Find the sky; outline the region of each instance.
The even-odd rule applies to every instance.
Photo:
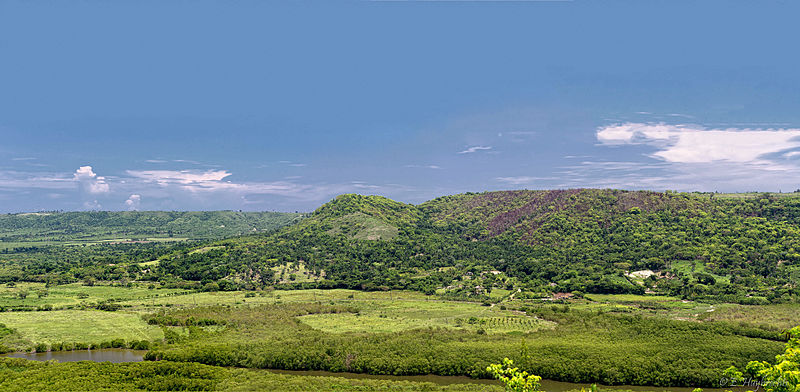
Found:
[[[190,210],[311,211],[341,193],[375,194],[414,204],[447,194],[512,189],[608,188],[695,191],[796,191],[800,186],[800,52],[797,48],[799,4],[791,1],[338,1],[0,1],[0,212],[67,210]]]

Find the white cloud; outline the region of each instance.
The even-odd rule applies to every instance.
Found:
[[[314,209],[321,202],[337,194],[368,191],[381,194],[398,191],[402,187],[388,184],[372,184],[363,182],[331,183],[300,183],[301,176],[291,176],[275,181],[240,181],[230,180],[232,173],[226,170],[215,169],[201,170],[127,170],[122,176],[108,177],[99,176],[91,166],[83,166],[72,172],[49,173],[41,172],[0,171],[0,192],[16,192],[20,194],[43,190],[40,194],[56,192],[67,197],[68,192],[79,188],[84,197],[80,202],[85,209],[98,209],[114,200],[125,200],[115,205],[121,209],[140,209],[146,203],[149,209],[212,209],[241,207],[245,205],[260,205],[260,208],[286,206],[296,209],[299,204]]]
[[[493,148],[490,146],[471,146],[473,147],[469,147],[462,151],[458,152],[458,154],[465,154],[474,153],[480,150],[490,150]]]
[[[129,198],[125,201],[125,204],[128,209],[133,211],[138,210],[141,202],[141,196],[138,194],[131,194]]]
[[[41,173],[14,171],[0,171],[0,189],[23,189],[27,188],[50,189],[75,189],[74,179],[67,174],[61,173]]]
[[[789,149],[800,147],[800,129],[737,129],[733,128],[723,129],[707,129],[695,126],[681,125],[634,123],[625,123],[601,127],[597,131],[597,138],[604,145],[638,144],[656,146],[659,150],[651,156],[673,163],[700,163],[725,162],[769,164],[766,155],[777,153]]]
[[[173,184],[194,185],[200,186],[205,185],[212,185],[219,182],[232,174],[224,170],[211,170],[207,171],[185,170],[144,170],[140,171],[134,170],[127,170],[126,173],[133,177],[139,178],[150,182],[154,182],[163,185]]]
[[[562,167],[558,173],[561,179],[555,186],[560,187],[573,187],[578,186],[660,190],[669,189],[688,191],[762,191],[795,190],[800,176],[800,165],[796,159],[787,159],[800,155],[800,128],[709,128],[693,125],[674,125],[662,123],[620,123],[598,128],[596,135],[601,146],[640,145],[654,149],[647,155],[650,159],[635,156],[629,161],[617,158],[613,161],[585,160],[578,164]]]
[[[77,169],[73,175],[74,180],[79,182],[86,191],[92,194],[97,194],[108,193],[110,190],[108,183],[105,181],[105,177],[99,176],[94,172],[92,166],[82,166]]]
[[[305,163],[300,163],[286,160],[282,160],[278,162],[292,167],[304,167],[308,165]]]
[[[437,165],[431,165],[433,164],[427,165],[420,165],[408,164],[410,165],[405,165],[405,167],[410,168],[423,168],[436,170],[441,169],[441,167]]]
[[[275,195],[310,200],[327,197],[331,194],[342,193],[364,187],[353,184],[348,185],[308,184],[299,184],[288,181],[260,182],[233,182],[225,179],[232,174],[225,170],[210,170],[206,171],[188,170],[175,171],[171,170],[127,170],[128,175],[145,183],[157,184],[166,191],[161,197],[173,197],[177,191],[187,191],[199,197],[201,194],[219,192],[230,195],[250,195],[254,194]]]

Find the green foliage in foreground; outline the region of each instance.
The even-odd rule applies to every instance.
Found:
[[[525,371],[513,366],[513,360],[504,357],[502,364],[493,364],[488,366],[487,370],[493,377],[498,379],[504,383],[508,392],[534,392],[539,390],[541,385],[541,377],[535,375],[529,374]]]
[[[175,391],[272,391],[279,392],[302,391],[398,391],[402,392],[423,391],[501,391],[500,386],[458,384],[446,386],[418,382],[371,380],[352,380],[343,378],[287,375],[247,369],[231,369],[192,363],[176,363],[164,361],[115,364],[111,363],[79,362],[58,363],[54,362],[40,362],[11,358],[0,358],[0,390],[7,391]]]
[[[757,386],[762,386],[766,392],[800,392],[800,325],[787,332],[790,336],[790,340],[786,345],[786,349],[783,354],[776,356],[776,362],[774,365],[764,361],[752,361],[747,364],[745,371],[757,383]],[[725,373],[734,383],[741,383],[745,385],[751,386],[752,381],[748,382],[744,380],[744,374],[734,367],[730,367]]]
[[[718,376],[732,364],[743,367],[750,359],[766,360],[780,352],[781,342],[762,338],[778,339],[776,332],[717,323],[700,323],[593,312],[543,310],[536,315],[557,322],[557,327],[529,333],[491,334],[470,331],[435,328],[411,330],[389,333],[328,333],[310,328],[299,320],[302,315],[358,311],[352,307],[315,304],[277,304],[247,308],[210,307],[171,311],[161,316],[173,325],[190,318],[214,320],[225,328],[186,327],[181,334],[169,329],[164,334],[170,345],[148,352],[147,358],[252,368],[274,368],[292,370],[318,370],[393,375],[415,375],[426,374],[467,376],[489,378],[486,367],[505,357],[513,358],[520,368],[548,379],[575,382],[598,382],[609,385],[624,384],[666,386],[713,386],[718,380]],[[522,353],[523,342],[527,342],[530,355]]]

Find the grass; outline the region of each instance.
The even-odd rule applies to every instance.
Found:
[[[32,308],[49,305],[56,309],[63,308],[76,308],[104,301],[125,301],[129,303],[143,304],[150,300],[159,296],[165,296],[186,293],[186,290],[174,289],[148,289],[146,284],[138,284],[131,287],[121,287],[104,285],[86,286],[78,283],[55,286],[48,288],[42,283],[21,282],[12,287],[5,285],[0,285],[0,307],[7,308],[23,307]],[[20,293],[28,293],[25,298],[20,298]]]
[[[59,304],[113,299],[126,307],[117,312],[71,309],[54,311],[0,312],[0,322],[18,332],[1,338],[0,343],[15,349],[27,349],[40,343],[78,342],[95,344],[116,339],[160,342],[154,347],[169,359],[246,367],[275,367],[398,374],[472,374],[501,357],[518,355],[523,340],[536,355],[529,369],[556,380],[572,377],[629,381],[624,374],[590,373],[609,368],[624,368],[626,372],[647,368],[656,352],[662,357],[660,375],[635,382],[658,382],[681,366],[689,366],[699,380],[707,370],[694,363],[676,365],[690,348],[700,353],[688,359],[720,357],[724,360],[769,358],[781,343],[736,336],[723,336],[704,330],[699,322],[676,324],[665,319],[744,321],[753,318],[774,325],[797,325],[798,305],[745,306],[728,304],[703,304],[666,296],[644,295],[588,295],[586,299],[571,299],[568,306],[531,300],[513,300],[490,306],[475,302],[449,301],[417,292],[397,291],[312,290],[236,292],[191,292],[169,289],[149,289],[144,284],[130,287],[69,285],[50,287],[47,296],[39,298],[33,294],[24,301],[51,301]],[[197,329],[168,326],[177,338],[166,339],[160,327],[147,324],[140,316],[155,312],[176,317],[227,321],[222,324]],[[0,286],[0,299],[10,302],[16,290],[44,290],[43,284],[20,283],[15,287]],[[585,311],[597,309],[653,316],[641,318]],[[351,353],[358,353],[354,369],[347,365]],[[530,315],[517,310],[522,306],[536,309]],[[712,369],[720,368],[722,362],[715,360]],[[330,380],[319,385],[340,385]],[[271,389],[271,383],[256,386]],[[226,388],[237,386],[223,382]]]
[[[255,296],[247,298],[244,291],[222,292],[208,292],[190,293],[183,295],[162,295],[158,297],[143,299],[133,299],[119,302],[124,305],[129,305],[136,309],[146,310],[154,306],[159,308],[164,306],[177,307],[183,307],[217,305],[256,305],[282,303],[330,302],[331,301],[350,304],[357,306],[366,301],[431,301],[436,299],[417,292],[405,291],[365,292],[342,289],[326,290],[313,289],[309,290],[283,290],[255,292],[249,292]],[[155,290],[155,294],[161,293],[163,289]]]
[[[324,277],[324,270],[320,274],[321,276],[316,275],[312,270],[307,269],[304,263],[302,261],[298,262],[291,262],[271,268],[272,270],[279,274],[281,284],[282,283],[295,283],[312,282],[320,280],[322,275]]]
[[[753,306],[726,304],[716,306],[715,311],[706,313],[702,318],[709,321],[726,321],[783,330],[792,328],[800,324],[800,304],[784,304]]]
[[[657,295],[613,294],[587,294],[584,299],[573,299],[568,301],[570,307],[579,310],[598,310],[631,313],[671,319],[697,321],[703,319],[707,313],[716,311],[721,305],[682,300],[676,297]],[[514,300],[505,302],[510,306],[540,305],[542,301],[529,301]],[[800,310],[800,305],[795,305],[796,309]]]
[[[497,307],[486,307],[476,303],[416,300],[372,301],[367,300],[352,304],[359,309],[360,313],[315,314],[299,317],[302,322],[316,329],[333,333],[360,332],[382,333],[424,328],[447,328],[473,330],[483,329],[487,333],[528,332],[545,327],[553,327],[553,323],[507,310],[502,310]]]
[[[398,228],[385,222],[382,220],[359,212],[354,213],[339,217],[334,219],[334,228],[327,230],[329,234],[337,234],[344,233],[355,239],[376,240],[387,240],[395,238],[398,234]]]
[[[603,302],[614,303],[637,302],[647,301],[660,302],[668,302],[672,303],[681,301],[679,298],[675,297],[659,295],[647,295],[625,294],[590,294],[585,297],[594,301]]]
[[[704,263],[697,261],[682,260],[672,263],[672,269],[676,271],[687,275],[691,275],[696,272],[699,273],[705,273],[713,276],[716,281],[722,283],[730,283],[730,277],[721,275],[714,274],[708,271]]]
[[[206,253],[212,250],[219,249],[223,249],[226,247],[224,246],[207,246],[205,247],[199,248],[189,252],[189,254],[204,253]]]
[[[8,312],[0,313],[0,322],[11,328],[16,329],[22,339],[29,341],[34,344],[42,343],[49,344],[62,342],[98,343],[115,339],[136,340],[158,340],[163,338],[163,334],[160,328],[148,325],[136,314],[124,312],[106,312],[94,310],[64,310],[62,311],[34,312]]]

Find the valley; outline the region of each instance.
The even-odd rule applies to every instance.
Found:
[[[500,383],[434,383],[421,380],[338,378],[336,373],[381,376],[437,376],[489,380],[488,366],[505,358],[550,382],[568,382],[576,388],[596,383],[604,390],[620,390],[623,385],[654,391],[720,387],[720,378],[731,365],[743,370],[750,361],[770,361],[784,350],[788,330],[800,324],[797,247],[800,197],[763,195],[752,197],[600,190],[498,192],[449,196],[414,206],[374,196],[344,195],[287,225],[259,233],[231,237],[220,231],[210,238],[172,243],[113,243],[81,246],[65,243],[8,249],[0,255],[0,350],[13,353],[70,352],[110,349],[143,350],[145,361],[137,363],[63,363],[44,366],[17,358],[0,358],[0,388],[23,390],[27,384],[79,390],[91,384],[99,390],[246,390],[251,389],[298,390],[502,390]]]

